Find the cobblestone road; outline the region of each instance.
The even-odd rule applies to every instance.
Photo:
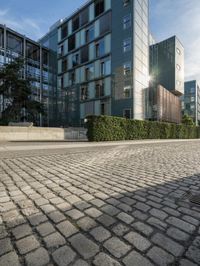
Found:
[[[37,154],[37,152],[0,153],[0,266],[37,265],[57,265],[62,266],[66,265],[81,266],[93,265],[98,266],[116,266],[123,265],[130,266],[173,265],[189,266],[200,265],[200,206],[193,204],[184,196],[187,192],[193,194],[200,193],[200,142],[195,142],[136,145],[121,145],[113,147],[81,148],[73,154],[73,150],[41,151]]]

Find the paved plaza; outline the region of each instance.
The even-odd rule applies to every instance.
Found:
[[[54,149],[51,144],[34,143],[34,145],[28,144],[1,144],[0,155],[0,266],[11,266],[26,265],[31,266],[52,265],[61,266],[67,265],[80,266],[118,266],[122,265],[131,266],[172,265],[191,266],[200,265],[200,205],[190,202],[190,196],[200,193],[200,141],[144,142],[122,142],[116,145],[82,143],[76,144],[56,144]]]

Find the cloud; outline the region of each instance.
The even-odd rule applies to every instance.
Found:
[[[199,50],[200,38],[200,1],[198,0],[159,0],[151,0],[151,22],[154,35],[158,37],[158,42],[173,35],[177,35],[177,36],[183,44],[185,51],[185,80],[196,79],[200,81],[200,54]]]
[[[6,26],[11,28],[12,29],[33,39],[36,40],[42,37],[44,34],[41,29],[39,23],[42,23],[42,21],[40,21],[25,17],[20,17],[14,16],[10,10],[8,9],[0,9],[0,24],[6,24]]]

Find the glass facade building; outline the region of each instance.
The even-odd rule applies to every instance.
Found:
[[[149,5],[148,0],[94,0],[88,2],[70,17],[65,19],[58,27],[58,87],[60,103],[59,112],[63,126],[79,126],[83,124],[84,118],[88,115],[98,115],[102,114],[109,115],[121,116],[138,119],[144,119],[144,90],[148,87],[149,65]]]
[[[38,117],[37,120],[36,125],[45,126],[49,126],[49,100],[49,76],[50,72],[49,67],[49,50],[43,47],[38,43],[25,37],[25,36],[18,33],[8,28],[4,25],[0,25],[0,67],[2,67],[6,64],[10,62],[15,58],[20,57],[25,59],[25,63],[23,75],[23,78],[30,78],[32,85],[32,93],[31,97],[35,100],[44,104],[45,111],[45,115]],[[8,103],[5,99],[3,100],[1,95],[0,106],[0,112],[2,112]]]
[[[184,88],[184,92],[182,104],[182,108],[183,114],[186,114],[193,118],[193,121],[197,124],[195,125],[200,125],[200,87],[195,79],[191,81],[189,81],[185,82]]]

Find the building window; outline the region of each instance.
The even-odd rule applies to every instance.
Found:
[[[123,5],[126,6],[130,3],[130,0],[123,0]]]
[[[131,38],[129,38],[123,41],[123,51],[126,52],[130,51],[131,49]]]
[[[88,65],[85,69],[85,75],[86,81],[88,81],[94,78],[94,65],[92,64],[90,65]]]
[[[72,63],[73,67],[77,66],[79,63],[79,54],[77,53],[73,55],[72,58]]]
[[[128,86],[124,87],[124,98],[130,98],[131,96],[131,86]]]
[[[111,12],[108,13],[104,15],[100,18],[100,35],[106,34],[105,33],[110,31],[111,29]]]
[[[61,37],[63,40],[66,36],[67,38],[68,32],[68,26],[66,22],[63,26],[62,24],[61,31]]]
[[[127,14],[129,15],[124,16],[123,21],[123,28],[126,29],[130,28],[131,26],[131,14]]]
[[[89,58],[89,50],[88,46],[86,46],[82,48],[80,52],[81,56],[81,63],[83,63],[88,62]]]
[[[97,58],[103,56],[105,53],[105,42],[103,38],[102,41],[101,39],[98,43],[97,42],[95,46],[96,52],[96,56]]]
[[[64,60],[63,58],[62,65],[62,72],[66,72],[68,67],[67,66],[67,58],[65,58]]]
[[[96,81],[95,90],[95,98],[99,98],[104,96],[105,95],[104,92],[104,82],[102,81],[98,81],[97,83]]]
[[[81,88],[81,100],[87,100],[88,98],[88,89],[87,85],[83,86]]]
[[[90,42],[94,40],[94,26],[91,26],[91,27],[87,29],[85,33],[85,37],[86,43]]]
[[[104,12],[104,7],[105,9],[104,4],[104,0],[97,0],[95,3],[95,17],[97,17],[98,16]]]
[[[126,76],[130,76],[131,72],[131,62],[128,62],[124,64],[124,75]]]
[[[70,73],[69,71],[69,80],[71,81],[71,85],[75,84],[75,71],[71,71]]]
[[[131,109],[124,109],[123,112],[123,117],[129,119],[131,118]]]
[[[79,15],[78,15],[72,19],[72,30],[73,32],[77,30],[78,30],[80,25],[79,24],[80,20],[79,22]]]
[[[58,55],[59,57],[64,55],[64,46],[62,44],[58,49]]]
[[[105,103],[101,103],[101,115],[105,115]]]
[[[100,67],[100,75],[103,76],[105,75],[105,62],[101,62]]]
[[[180,55],[181,55],[181,52],[179,48],[176,48],[177,53]]]
[[[76,45],[76,43],[75,34],[71,36],[70,36],[68,40],[68,51],[70,51],[74,49],[75,49]]]
[[[88,23],[89,19],[89,10],[90,9],[86,8],[81,12],[80,17],[80,25],[83,26]]]

